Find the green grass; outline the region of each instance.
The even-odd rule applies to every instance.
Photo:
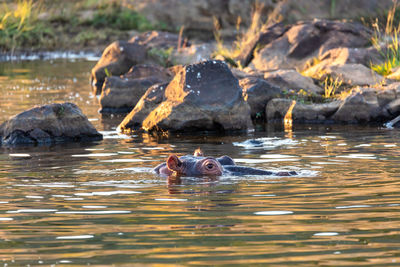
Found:
[[[115,2],[114,1],[111,5],[107,4],[103,5],[95,14],[93,18],[89,21],[85,22],[86,23],[93,26],[97,28],[107,27],[120,30],[137,30],[142,31],[151,30],[155,27],[142,15],[132,9],[126,8]]]
[[[6,2],[0,5],[0,51],[14,53],[15,50],[27,49],[31,50],[36,49],[44,49],[48,50],[59,49],[80,49],[80,47],[104,44],[112,40],[128,38],[128,32],[132,30],[142,31],[153,30],[165,30],[167,25],[160,22],[153,24],[148,21],[147,18],[137,12],[130,6],[126,6],[125,2],[115,1],[96,1],[92,0],[66,1],[58,1],[50,2],[46,0],[19,0],[15,3],[11,4]],[[92,13],[87,17],[85,12]]]
[[[342,80],[338,77],[335,79],[334,80],[331,76],[327,76],[324,81],[324,97],[325,99],[332,98],[335,96],[335,93],[338,88],[342,85]]]
[[[34,46],[38,43],[48,41],[47,39],[53,37],[53,31],[37,18],[40,11],[40,7],[38,4],[34,4],[32,0],[19,0],[17,3],[16,8],[12,10],[6,3],[3,3],[0,13],[1,20],[0,23],[0,48],[14,51],[16,47],[24,45],[29,46]]]
[[[393,69],[400,66],[400,45],[398,37],[400,30],[400,23],[397,27],[395,26],[398,20],[397,10],[398,8],[397,0],[394,0],[393,7],[388,12],[385,29],[381,31],[378,20],[373,24],[374,34],[371,40],[372,43],[382,56],[385,61],[381,64],[371,64],[371,69],[381,75],[386,76],[392,73]]]

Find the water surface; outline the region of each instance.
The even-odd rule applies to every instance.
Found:
[[[400,260],[400,188],[399,131],[375,127],[308,126],[295,128],[290,133],[273,126],[253,133],[221,136],[216,135],[156,137],[143,134],[130,136],[119,135],[115,130],[122,117],[102,118],[97,111],[99,106],[89,87],[89,71],[95,62],[80,60],[54,60],[16,63],[0,63],[0,121],[38,104],[69,101],[77,104],[104,136],[103,141],[93,143],[21,148],[0,148],[0,259],[9,266],[66,265],[182,265],[186,266],[211,265],[307,266],[314,265],[340,266],[359,265],[383,266],[398,265]],[[190,177],[179,180],[167,179],[152,174],[151,169],[172,153],[183,155],[192,152],[199,146],[211,156],[229,155],[242,165],[271,170],[296,170],[300,176],[288,177],[247,176],[212,179]]]

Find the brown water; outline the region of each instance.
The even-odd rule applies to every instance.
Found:
[[[76,144],[12,149],[0,147],[0,260],[5,266],[74,265],[167,265],[202,266],[207,265],[280,266],[284,265],[305,266],[315,265],[332,266],[398,266],[400,261],[400,188],[399,131],[373,127],[337,127],[315,126],[294,128],[291,133],[269,127],[265,130],[247,134],[219,136],[179,136],[158,139],[147,135],[129,136],[119,135],[114,131],[121,118],[102,119],[98,112],[97,99],[91,95],[89,85],[89,71],[95,62],[55,60],[17,63],[0,63],[0,121],[38,104],[68,101],[76,103],[105,137],[103,141],[91,144]],[[197,147],[214,156],[229,154],[240,164],[271,170],[297,170],[301,175],[293,177],[224,177],[214,180],[187,177],[179,181],[167,181],[151,172],[152,168],[163,161],[170,153],[185,154],[190,153]],[[252,139],[260,140],[259,147],[248,143]]]

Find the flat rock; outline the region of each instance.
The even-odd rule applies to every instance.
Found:
[[[87,118],[75,104],[69,103],[62,104],[52,104],[36,107],[21,113],[11,118],[0,126],[0,140],[3,145],[10,146],[28,144],[43,144],[71,142],[102,140],[102,136],[92,125]]]
[[[293,108],[291,118],[293,122],[304,123],[331,123],[332,121],[330,118],[338,109],[340,105],[341,101],[333,101],[328,103],[314,104],[304,104],[296,102]],[[284,99],[273,99],[267,104],[266,111],[267,121],[282,121],[285,117],[288,111],[294,100]]]

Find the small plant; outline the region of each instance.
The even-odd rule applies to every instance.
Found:
[[[49,37],[53,35],[52,31],[36,18],[40,11],[40,5],[34,4],[32,0],[19,0],[16,5],[16,6],[12,11],[7,4],[3,4],[3,8],[0,12],[1,19],[0,24],[0,48],[6,49],[10,49],[12,54],[16,47],[25,44],[30,46],[34,46]]]
[[[174,47],[170,47],[167,49],[153,47],[148,51],[148,55],[155,60],[161,65],[166,67],[172,64],[171,59],[171,58]]]
[[[289,90],[283,90],[282,93],[285,97],[289,99],[294,100],[299,103],[303,104],[311,102],[316,98],[315,94],[314,94],[303,89],[301,89],[298,91],[291,89]]]
[[[267,23],[261,23],[261,17],[264,5],[257,2],[254,8],[252,15],[251,24],[249,28],[243,33],[237,35],[236,40],[230,48],[225,46],[222,39],[221,34],[221,27],[218,19],[214,17],[214,37],[217,43],[217,47],[213,54],[213,56],[221,55],[229,64],[235,67],[244,68],[241,65],[240,61],[236,60],[236,59],[240,54],[244,47],[246,47],[248,40],[250,40],[261,31],[262,27],[270,22],[274,20],[278,21],[280,19],[272,15]],[[236,25],[236,29],[239,34],[240,32],[241,17],[238,17]],[[262,49],[261,47],[257,47],[256,50]]]
[[[397,0],[393,0],[393,6],[388,12],[386,24],[384,33],[380,28],[378,21],[377,19],[373,25],[374,30],[374,34],[371,41],[374,46],[380,53],[384,59],[384,62],[381,64],[371,64],[371,69],[381,75],[386,76],[392,73],[393,69],[400,66],[400,45],[398,37],[400,30],[400,24],[396,28],[394,25],[394,21],[396,17],[396,10],[398,6]],[[384,47],[384,49],[381,48]]]
[[[111,6],[108,4],[101,6],[94,16],[92,20],[85,23],[92,25],[97,28],[108,27],[120,30],[137,30],[141,31],[150,30],[155,27],[148,21],[146,17],[131,9],[122,6],[116,2],[112,2]]]
[[[334,80],[331,76],[327,76],[324,81],[324,97],[327,98],[332,98],[335,94],[336,90],[341,86],[342,82],[342,80],[338,77],[335,79]]]

